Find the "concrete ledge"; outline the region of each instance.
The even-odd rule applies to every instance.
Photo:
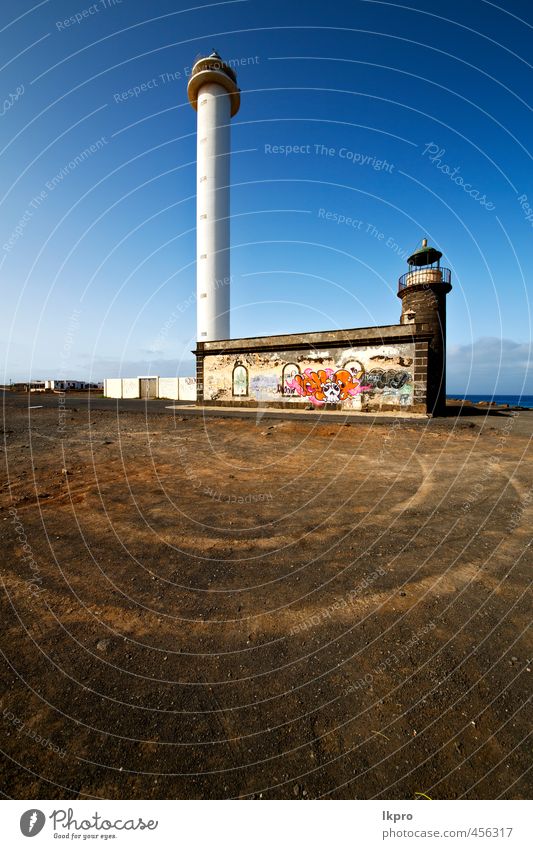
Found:
[[[260,404],[252,400],[238,401],[229,401],[205,400],[201,403],[195,404],[196,408],[222,409],[227,408],[248,410],[256,412],[280,409],[286,411],[318,413],[333,413],[347,415],[378,415],[403,414],[420,416],[428,418],[424,404],[415,404],[407,406],[401,406],[397,404],[383,405],[377,408],[367,404],[363,404],[360,410],[345,408],[340,404],[331,404],[318,408],[307,402],[274,401]]]

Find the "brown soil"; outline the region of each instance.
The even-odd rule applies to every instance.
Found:
[[[464,421],[331,424],[326,422],[183,418],[178,411],[150,412],[68,411],[64,435],[58,432],[58,412],[52,409],[29,410],[6,400],[0,520],[4,589],[2,602],[4,687],[0,714],[3,751],[1,791],[15,798],[417,798],[528,798],[528,783],[532,644],[527,632],[530,619],[532,472],[526,412],[495,426]]]

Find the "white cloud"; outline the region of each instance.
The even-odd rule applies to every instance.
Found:
[[[487,394],[495,391],[506,394],[533,394],[533,348],[531,343],[521,343],[513,340],[494,337],[483,337],[470,344],[448,346],[447,357],[447,381],[448,393],[461,392],[469,392],[475,394]]]

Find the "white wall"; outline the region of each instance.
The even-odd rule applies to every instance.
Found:
[[[179,401],[196,401],[197,397],[196,377],[185,377],[178,379],[179,387]]]
[[[169,378],[159,377],[159,388],[158,397],[174,400],[179,400],[179,393],[178,378]]]
[[[157,397],[171,400],[196,401],[197,394],[196,377],[164,378],[159,377],[157,385]],[[104,397],[129,399],[140,398],[140,378],[107,378],[104,382]]]
[[[109,378],[104,381],[104,394],[106,397],[117,398],[122,398],[122,380],[119,378]]]
[[[139,398],[140,390],[139,382],[139,378],[122,378],[122,398]]]

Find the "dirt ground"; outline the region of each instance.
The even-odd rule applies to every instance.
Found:
[[[316,415],[307,421],[183,417],[178,410],[136,411],[29,409],[27,397],[5,395],[0,518],[3,584],[2,605],[1,792],[13,798],[381,798],[386,799],[527,798],[531,796],[531,659],[531,517],[533,513],[532,412],[466,420],[329,423]]]

